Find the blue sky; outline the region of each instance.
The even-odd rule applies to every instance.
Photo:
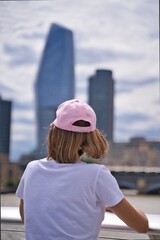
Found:
[[[12,100],[13,104],[11,134],[11,161],[17,160],[21,154],[27,153],[35,148],[36,144],[36,124],[34,102],[34,84],[38,68],[48,31],[51,23],[58,23],[72,30],[74,34],[75,62],[75,67],[76,89],[75,97],[87,101],[88,78],[95,73],[96,69],[109,69],[113,71],[113,75],[115,82],[115,106],[114,139],[118,142],[123,142],[128,141],[130,137],[139,136],[143,136],[150,140],[160,140],[159,130],[160,126],[159,115],[160,115],[159,104],[159,59],[158,55],[159,49],[158,0],[122,0],[92,0],[88,1],[84,0],[79,1],[71,0],[55,0],[51,1],[0,1],[0,44],[0,93],[3,98]]]

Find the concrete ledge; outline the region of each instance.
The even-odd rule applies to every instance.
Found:
[[[106,212],[105,214],[105,218],[102,223],[101,229],[104,231],[107,230],[105,231],[111,230],[109,231],[122,232],[120,231],[131,233],[136,233],[135,231],[130,228],[121,220],[114,214],[109,212]],[[1,210],[1,223],[13,223],[22,224],[22,223],[19,212],[19,208],[17,207],[3,207],[2,205]],[[160,215],[152,214],[146,214],[148,218],[149,222],[149,232],[146,234],[149,235],[150,239],[160,239]]]

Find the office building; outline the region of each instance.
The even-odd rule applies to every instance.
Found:
[[[0,190],[2,192],[6,192],[16,190],[17,184],[20,179],[20,175],[19,164],[10,162],[10,145],[11,119],[12,106],[12,102],[8,100],[5,100],[0,97],[0,162],[1,166],[0,171],[0,179],[1,183]]]
[[[9,155],[10,143],[10,135],[11,117],[11,101],[3,100],[0,96],[0,154],[5,154]]]
[[[73,35],[72,31],[66,28],[56,24],[52,24],[48,35],[45,47],[43,52],[42,57],[37,76],[35,88],[36,94],[36,107],[37,129],[37,154],[40,158],[46,155],[46,143],[45,141],[50,123],[52,122],[55,117],[56,110],[59,104],[64,101],[69,99],[74,98],[74,54],[73,39]]]
[[[89,77],[89,103],[95,111],[97,116],[97,128],[101,130],[105,135],[109,141],[113,141],[113,132],[114,112],[114,81],[112,77],[112,71],[108,70],[97,70],[94,76]]]

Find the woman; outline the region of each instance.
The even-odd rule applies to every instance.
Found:
[[[103,135],[96,127],[96,116],[94,111],[88,104],[76,99],[72,99],[61,104],[58,108],[56,114],[56,118],[51,124],[48,136],[48,156],[43,159],[30,162],[27,166],[19,185],[16,193],[20,199],[20,214],[25,226],[27,240],[69,240],[73,239],[88,240],[97,240],[100,230],[102,222],[104,218],[105,208],[108,207],[122,220],[130,227],[136,231],[145,234],[148,230],[148,221],[144,213],[136,209],[126,200],[118,186],[117,182],[110,172],[105,166],[97,164],[87,164],[81,161],[81,156],[85,153],[92,158],[99,159],[107,153],[108,147],[107,141]]]

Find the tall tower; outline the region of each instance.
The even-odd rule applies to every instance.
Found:
[[[108,70],[97,70],[94,76],[89,77],[89,103],[95,111],[95,112],[97,116],[97,128],[101,130],[106,136],[106,137],[109,141],[113,141],[113,124],[114,118],[113,114],[114,114],[113,108],[114,104],[114,81],[112,77],[112,71]]]
[[[42,157],[46,155],[46,147],[43,147],[46,145],[45,141],[50,123],[52,122],[55,117],[57,108],[60,103],[64,101],[69,99],[74,98],[74,57],[73,36],[73,32],[61,26],[56,24],[52,24],[50,29],[44,50],[38,73],[35,87],[36,93],[36,104],[37,128],[38,156]]]
[[[11,101],[3,100],[0,96],[0,154],[5,154],[9,156],[10,144],[10,135],[11,117]]]
[[[8,181],[9,173],[9,161],[10,143],[10,135],[11,117],[11,101],[3,100],[0,95],[0,159],[1,167],[0,171],[1,191],[5,186],[6,182]]]

